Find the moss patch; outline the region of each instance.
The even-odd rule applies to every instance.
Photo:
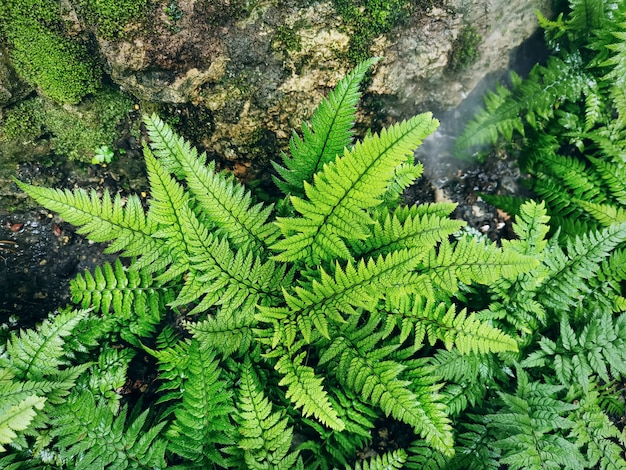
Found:
[[[130,98],[116,90],[104,87],[93,96],[87,99],[78,107],[63,107],[42,97],[36,97],[25,101],[8,110],[5,119],[0,126],[0,153],[10,154],[13,146],[23,146],[41,139],[49,139],[51,147],[55,154],[66,156],[71,159],[90,162],[97,148],[103,145],[113,146],[118,137],[117,127],[134,105]]]
[[[127,25],[132,22],[141,22],[145,17],[145,13],[148,6],[148,0],[80,0],[76,3],[79,6],[81,15],[87,23],[93,26],[97,29],[100,36],[106,39],[116,39],[125,36]]]
[[[448,58],[448,69],[453,72],[458,72],[463,70],[475,63],[479,56],[479,47],[483,39],[476,27],[467,25],[460,33],[454,42]]]
[[[89,52],[85,43],[78,38],[67,35],[67,26],[61,17],[61,9],[59,3],[53,0],[5,0],[0,7],[0,26],[9,46],[11,59],[16,70],[28,83],[39,88],[44,95],[58,102],[67,103],[77,103],[86,95],[93,92],[99,87],[102,73],[99,66]]]
[[[408,18],[415,6],[413,2],[404,0],[334,0],[334,8],[342,18],[347,26],[353,30],[350,41],[349,58],[354,63],[364,60],[370,56],[369,50],[373,41],[377,36],[387,33],[394,27]]]
[[[276,49],[281,49],[288,52],[293,52],[291,51],[300,52],[302,49],[302,41],[300,36],[297,31],[298,25],[292,28],[285,25],[281,25],[276,30],[273,46]]]

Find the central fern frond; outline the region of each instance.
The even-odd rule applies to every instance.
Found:
[[[378,135],[368,136],[350,150],[346,149],[343,156],[327,164],[315,176],[312,184],[305,183],[306,200],[292,195],[291,202],[302,217],[278,218],[278,224],[285,238],[272,246],[280,253],[275,258],[283,261],[293,261],[305,258],[316,260],[349,259],[351,255],[344,240],[362,240],[368,238],[373,220],[366,210],[380,205],[382,196],[393,176],[395,168],[407,160],[423,139],[434,131],[439,123],[426,113],[386,129]]]
[[[150,141],[144,148],[150,191],[147,213],[137,197],[121,198],[19,185],[97,241],[111,241],[109,249],[131,259],[79,275],[72,283],[73,300],[93,311],[88,317],[59,315],[53,332],[47,323],[39,334],[9,341],[7,353],[17,358],[12,369],[0,370],[0,387],[9,394],[8,415],[0,445],[11,441],[27,447],[21,433],[44,424],[47,407],[63,400],[83,369],[64,364],[60,348],[74,326],[81,325],[73,343],[84,356],[100,345],[100,356],[61,410],[78,415],[78,421],[56,414],[53,448],[63,458],[127,468],[143,457],[147,465],[160,468],[164,458],[191,469],[233,465],[251,468],[302,468],[319,458],[331,466],[348,466],[356,452],[369,444],[375,419],[385,416],[408,425],[415,436],[445,458],[454,454],[453,435],[442,377],[432,373],[426,360],[438,343],[462,355],[517,352],[516,331],[504,332],[471,310],[455,306],[468,285],[514,279],[537,266],[538,261],[514,244],[500,248],[457,234],[464,222],[449,219],[455,204],[444,203],[398,208],[400,193],[422,173],[422,166],[414,161],[414,150],[439,124],[427,112],[354,142],[354,123],[360,83],[375,59],[359,65],[318,108],[310,122],[291,141],[292,155],[275,165],[277,186],[285,192],[278,218],[272,206],[257,202],[250,191],[201,155],[156,116],[144,118]],[[157,398],[148,408],[140,401],[127,419],[121,395],[124,374],[147,353],[158,361]],[[399,466],[407,460],[403,451],[372,458],[371,465]],[[93,420],[103,425],[81,443],[79,427],[96,426]],[[58,392],[45,395],[46,389],[56,379]],[[298,450],[291,449],[297,438],[304,441]]]

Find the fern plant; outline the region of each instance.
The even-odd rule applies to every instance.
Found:
[[[432,365],[448,383],[442,391],[456,415],[459,433],[456,456],[439,468],[496,468],[529,469],[558,468],[626,468],[624,436],[617,421],[623,416],[624,338],[624,241],[624,119],[623,79],[624,22],[626,6],[625,2],[570,0],[568,13],[553,20],[540,19],[554,53],[545,66],[536,65],[526,80],[513,75],[511,89],[500,87],[486,98],[486,106],[467,127],[457,144],[459,148],[513,140],[521,169],[531,175],[528,182],[538,203],[495,196],[485,198],[516,215],[515,232],[520,238],[503,244],[541,261],[536,268],[514,279],[497,281],[487,291],[491,302],[476,315],[511,335],[518,331],[519,352],[505,356],[476,355],[473,359],[463,358],[456,351],[436,353]]]
[[[474,353],[463,355],[459,349],[437,351],[426,363],[427,375],[439,375],[445,384],[441,391],[449,410],[456,433],[456,451],[452,460],[417,440],[410,448],[413,452],[407,462],[407,468],[465,469],[626,468],[624,457],[626,442],[615,420],[624,414],[622,387],[624,372],[623,289],[616,280],[622,275],[608,266],[626,239],[626,224],[618,224],[572,240],[563,247],[558,246],[558,237],[547,239],[549,218],[544,203],[529,202],[522,205],[514,229],[519,238],[505,243],[509,248],[539,259],[541,264],[512,280],[498,280],[480,295],[491,298],[487,307],[475,313],[478,319],[491,321],[494,326],[511,335],[517,334],[519,350],[513,353],[490,354]]]
[[[480,145],[514,142],[521,170],[531,176],[525,182],[539,199],[545,200],[555,228],[559,227],[562,234],[575,235],[626,220],[624,209],[626,172],[624,160],[626,133],[624,82],[626,6],[623,2],[604,0],[570,0],[568,16],[560,15],[555,21],[540,17],[552,54],[545,65],[536,65],[525,80],[512,73],[510,89],[500,85],[485,98],[485,106],[467,126],[455,144],[460,154]],[[488,200],[515,214],[519,208],[520,201],[487,196]]]
[[[516,333],[504,331],[459,305],[467,285],[489,285],[501,279],[513,279],[537,266],[537,259],[510,246],[496,247],[461,232],[464,222],[449,219],[453,204],[398,207],[401,192],[422,173],[422,166],[414,162],[413,151],[438,125],[430,114],[422,114],[355,142],[353,128],[360,83],[376,58],[359,64],[318,107],[311,120],[291,142],[291,154],[275,165],[277,185],[286,195],[274,205],[264,205],[230,175],[218,171],[156,116],[144,118],[150,141],[144,147],[151,197],[145,213],[137,196],[124,199],[90,192],[40,188],[17,182],[32,198],[58,213],[94,241],[110,242],[109,250],[129,259],[79,276],[72,284],[72,299],[84,308],[70,345],[76,364],[109,353],[111,348],[128,348],[138,357],[152,357],[159,375],[148,399],[136,402],[124,396],[116,410],[110,393],[97,390],[103,381],[84,379],[37,430],[48,437],[38,448],[26,437],[16,440],[19,458],[32,451],[32,462],[44,461],[49,452],[67,468],[142,467],[203,468],[221,467],[260,468],[398,468],[410,457],[402,449],[358,463],[355,454],[369,443],[375,420],[383,417],[410,426],[416,441],[448,458],[454,453],[454,434],[441,380],[426,361],[438,347],[465,357],[518,352]],[[93,364],[91,374],[99,375],[109,356]],[[16,434],[27,424],[25,419],[7,426]],[[76,413],[80,418],[70,423],[67,413]],[[88,444],[102,438],[108,446]],[[127,364],[122,354],[111,359]],[[41,414],[34,403],[31,413]]]

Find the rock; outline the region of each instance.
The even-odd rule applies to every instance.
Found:
[[[284,147],[291,131],[307,118],[320,100],[354,64],[351,50],[358,25],[338,14],[338,1],[277,1],[241,2],[233,0],[178,0],[175,22],[171,13],[172,0],[160,2],[129,38],[114,41],[99,39],[99,49],[113,80],[125,90],[146,101],[172,103],[188,103],[210,109],[214,125],[202,143],[221,156],[230,159],[246,159],[252,152],[258,157],[259,136],[271,134],[280,147]],[[548,0],[451,0],[444,2],[434,0],[430,2],[418,2],[389,32],[370,37],[369,54],[385,57],[375,71],[369,90],[372,103],[387,116],[398,119],[426,110],[447,110],[459,104],[484,76],[507,69],[510,51],[531,35],[538,26],[534,10],[549,14]],[[275,148],[267,148],[267,157],[275,158]],[[369,2],[351,2],[364,5]]]
[[[286,148],[292,129],[298,129],[332,88],[361,59],[375,55],[383,58],[375,67],[359,119],[360,128],[375,128],[423,111],[445,111],[458,105],[483,77],[506,70],[511,50],[537,30],[536,8],[548,15],[549,0],[426,0],[413,3],[405,0],[254,0],[153,0],[142,14],[115,28],[73,7],[76,2],[62,1],[63,20],[69,35],[81,36],[114,84],[138,99],[137,109],[146,112],[158,111],[181,123],[184,136],[219,159],[244,179],[251,178]],[[33,90],[18,79],[0,48],[0,122],[2,108],[22,99]],[[59,148],[59,135],[53,143],[36,140],[25,152],[2,151],[3,157],[25,153],[34,157],[21,160],[40,160],[40,150],[68,154],[71,150]],[[73,150],[88,156],[92,149],[109,141]],[[16,162],[5,157],[8,182]],[[51,124],[47,117],[34,131]]]

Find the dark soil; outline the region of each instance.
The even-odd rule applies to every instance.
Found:
[[[77,228],[65,222],[57,215],[44,209],[37,209],[24,212],[0,213],[0,323],[12,329],[32,327],[56,309],[66,306],[70,301],[70,281],[76,274],[115,259],[115,255],[103,254],[106,245],[91,242],[76,232]],[[25,182],[49,181],[53,187],[94,189],[101,194],[106,190],[113,194],[126,194],[129,183],[124,172],[98,165],[78,170],[68,164],[49,167],[36,163],[22,164],[17,171],[17,178]]]

